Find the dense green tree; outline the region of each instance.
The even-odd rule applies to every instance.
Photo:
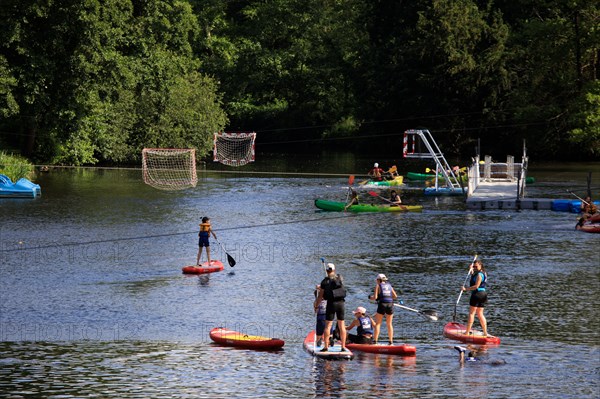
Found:
[[[3,50],[11,73],[18,78],[19,85],[13,91],[21,112],[18,118],[27,138],[26,152],[54,162],[72,164],[94,163],[98,161],[123,162],[139,158],[141,148],[148,146],[174,146],[197,147],[200,156],[207,153],[212,132],[222,129],[226,122],[226,116],[220,107],[216,84],[209,78],[197,74],[199,63],[191,48],[198,31],[197,21],[189,4],[184,1],[146,1],[98,0],[72,1],[64,0],[48,2],[31,1],[8,4],[1,14],[13,23],[1,32],[6,39]]]

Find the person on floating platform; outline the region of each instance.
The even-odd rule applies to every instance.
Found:
[[[394,190],[391,190],[390,195],[390,206],[400,206],[402,203],[400,195]]]
[[[347,334],[347,341],[351,343],[362,344],[370,344],[374,341],[372,339],[374,331],[375,322],[367,313],[365,307],[358,307],[353,313],[355,317],[351,324],[346,327],[347,332],[357,326],[357,334]]]
[[[383,179],[384,173],[384,169],[380,168],[378,163],[374,163],[374,167],[368,172],[368,175],[371,176],[372,180],[377,181],[382,181]]]

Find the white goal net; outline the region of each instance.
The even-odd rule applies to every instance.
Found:
[[[145,148],[142,152],[142,166],[144,183],[161,190],[179,190],[197,186],[197,181],[195,151],[194,149],[177,149]]]
[[[225,165],[239,167],[255,160],[255,143],[256,133],[223,133],[214,133],[214,139],[213,158],[215,162],[219,162]]]

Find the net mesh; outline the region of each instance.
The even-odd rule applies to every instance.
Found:
[[[214,141],[213,158],[215,162],[219,162],[226,165],[239,167],[255,160],[255,143],[256,133],[223,133],[214,133]]]
[[[197,182],[195,151],[194,149],[155,149],[145,148],[142,152],[142,159],[143,179],[145,183],[155,188],[163,190],[180,190],[196,186]]]

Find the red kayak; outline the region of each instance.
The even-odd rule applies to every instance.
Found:
[[[250,335],[220,327],[218,327],[211,330],[209,334],[211,339],[215,342],[222,345],[254,349],[273,350],[282,348],[285,343],[283,340],[276,338],[272,338],[261,336]]]
[[[218,260],[211,260],[210,266],[207,261],[203,263],[199,266],[191,265],[193,266],[186,266],[181,269],[184,274],[203,274],[216,272],[224,270],[224,266],[222,262]]]
[[[456,322],[448,322],[444,327],[443,334],[448,338],[460,341],[465,343],[469,343],[481,345],[495,345],[500,344],[500,338],[492,335],[483,336],[483,332],[471,329],[471,334],[467,335],[464,333],[466,330],[466,326]]]
[[[600,223],[585,223],[581,226],[577,226],[577,230],[589,233],[600,233]]]
[[[347,343],[346,347],[352,350],[366,352],[371,353],[384,354],[404,356],[416,356],[416,346],[404,344],[400,345],[392,345],[380,343],[376,344],[363,344]]]

